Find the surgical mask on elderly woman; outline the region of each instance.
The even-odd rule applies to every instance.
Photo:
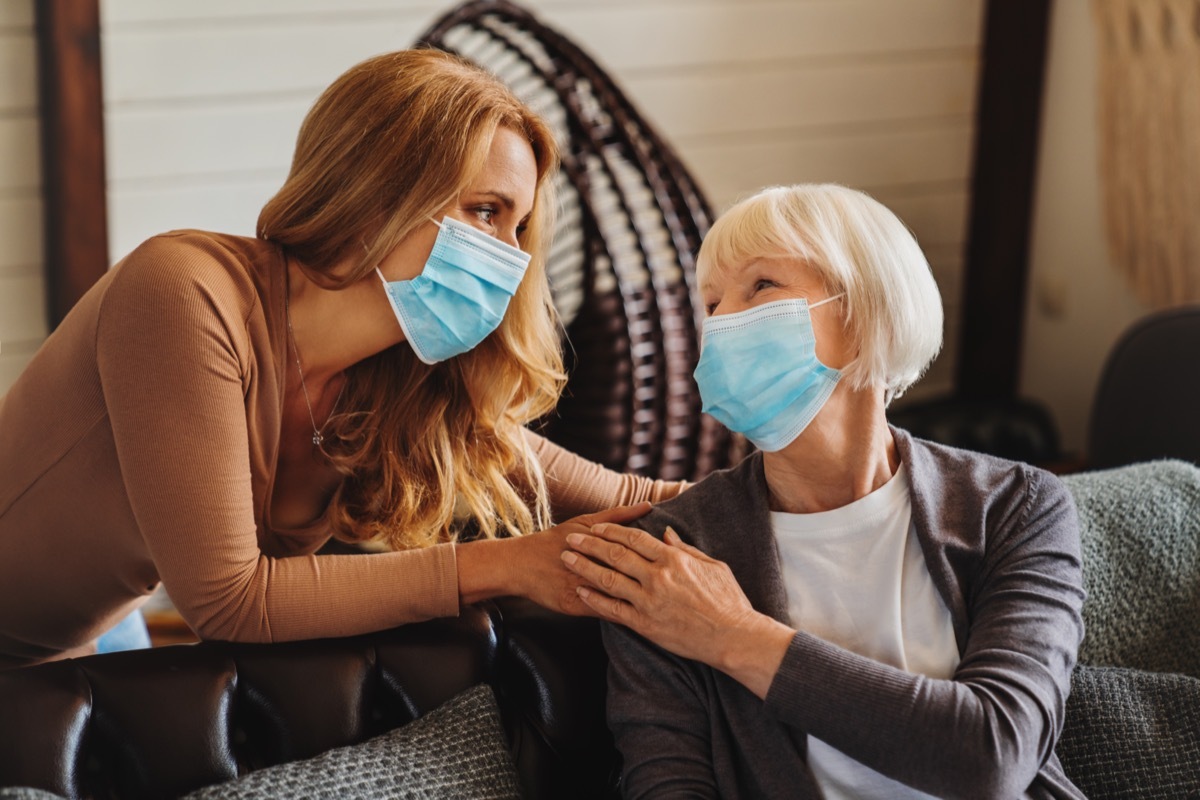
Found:
[[[820,362],[815,351],[815,337],[809,315],[810,310],[843,296],[839,294],[809,306],[804,298],[775,301],[740,312],[710,317],[704,320],[701,357],[693,375],[699,387],[704,410],[728,428],[747,437],[760,450],[771,452],[784,448],[798,437],[828,400],[842,374]]]
[[[440,223],[433,221],[440,229],[431,253],[421,273],[411,280],[389,282],[376,267],[376,272],[384,283],[391,305],[408,341],[421,361],[427,364],[437,363],[473,349],[498,327],[530,261],[530,255],[460,221],[447,217]]]

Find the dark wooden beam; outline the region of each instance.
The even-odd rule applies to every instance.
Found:
[[[99,0],[37,0],[37,19],[45,252],[49,321],[52,329],[108,267],[105,166],[101,70]]]
[[[971,206],[955,386],[960,395],[981,399],[1015,398],[1018,390],[1031,229],[1051,0],[988,0],[985,15],[983,65],[979,88]]]

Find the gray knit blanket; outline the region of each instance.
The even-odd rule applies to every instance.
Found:
[[[1200,467],[1181,461],[1159,461],[1063,477],[1075,499],[1080,517],[1084,579],[1088,596],[1083,608],[1086,636],[1079,653],[1080,664],[1129,667],[1158,672],[1174,672],[1200,678]]]
[[[1080,517],[1084,581],[1088,596],[1083,607],[1085,634],[1066,709],[1065,724],[1056,751],[1068,776],[1092,800],[1147,800],[1200,797],[1200,467],[1181,461],[1161,461],[1068,476],[1062,479],[1074,496]]]

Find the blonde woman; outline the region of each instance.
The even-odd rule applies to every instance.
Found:
[[[565,534],[580,523],[551,527],[551,520],[628,505],[581,520],[630,520],[680,487],[608,472],[547,443],[524,426],[554,408],[565,376],[543,265],[557,152],[547,126],[486,72],[436,51],[405,51],[372,58],[346,72],[318,99],[300,130],[290,175],[260,214],[256,239],[188,230],[152,238],[127,256],[78,302],[0,403],[0,667],[34,663],[89,651],[98,636],[138,607],[161,581],[188,623],[203,638],[268,642],[353,634],[458,612],[460,605],[499,595],[521,595],[561,611],[585,613],[574,591],[577,580],[559,561]],[[347,542],[382,542],[388,551],[353,557],[313,555],[332,535]],[[465,519],[477,532],[468,543],[455,541]]]
[[[733,207],[714,225],[699,251],[697,276],[707,310],[697,379],[705,409],[759,446],[759,452],[656,508],[634,528],[601,523],[593,535],[571,533],[565,560],[592,585],[580,592],[603,618],[610,659],[609,720],[624,759],[626,797],[892,798],[1081,798],[1054,755],[1083,626],[1079,530],[1069,493],[1054,476],[1026,465],[924,442],[888,425],[884,408],[921,376],[941,345],[942,307],[930,270],[912,235],[890,211],[863,194],[835,185],[771,188]]]

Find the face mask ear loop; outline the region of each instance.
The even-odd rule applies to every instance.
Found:
[[[808,306],[810,310],[839,299],[845,296],[845,292],[843,292],[838,294],[817,302]]]

